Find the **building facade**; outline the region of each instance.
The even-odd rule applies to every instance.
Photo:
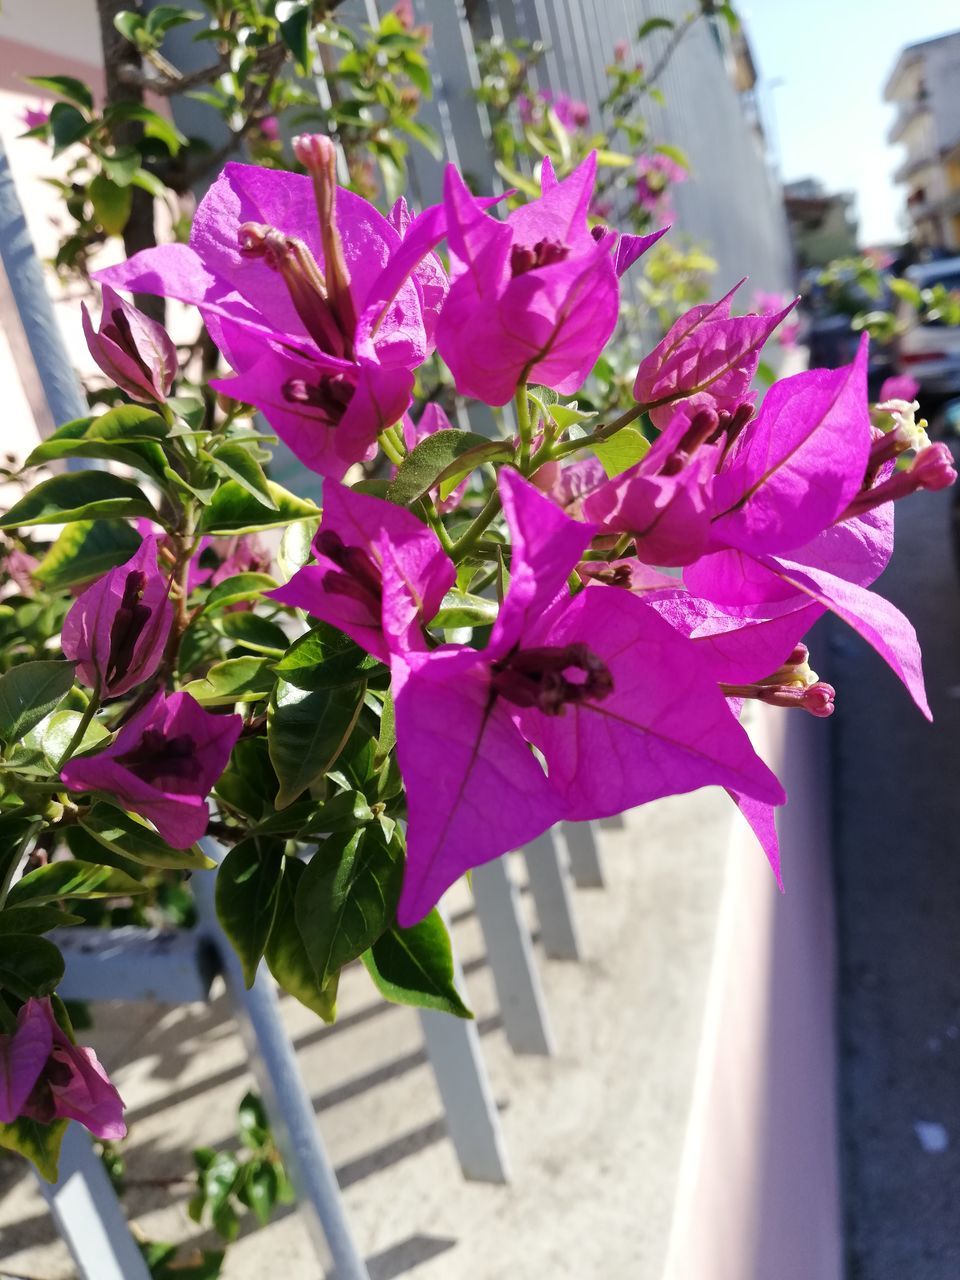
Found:
[[[898,112],[887,141],[903,144],[906,153],[894,177],[905,188],[910,237],[917,246],[960,251],[960,30],[903,49],[884,88],[885,101],[897,104]]]

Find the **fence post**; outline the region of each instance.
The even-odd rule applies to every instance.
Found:
[[[476,1023],[435,1010],[420,1008],[419,1014],[427,1051],[444,1107],[448,1129],[465,1179],[501,1184],[509,1182],[510,1174],[505,1141],[481,1049]],[[455,984],[461,992],[465,989],[462,969],[454,950],[453,956]]]
[[[526,846],[524,850],[530,887],[536,906],[542,944],[547,955],[552,958],[577,960],[581,959],[581,947],[573,911],[568,876],[553,829],[549,830]]]
[[[66,1244],[83,1280],[150,1280],[149,1268],[133,1237],[103,1163],[94,1152],[89,1136],[77,1122],[70,1122],[65,1132],[60,1154],[58,1182],[52,1184],[37,1175],[39,1189],[51,1212],[60,1235]]]
[[[202,872],[192,878],[201,928],[217,949],[223,973],[252,1068],[263,1098],[321,1263],[338,1280],[369,1280],[368,1270],[352,1236],[334,1171],[321,1139],[312,1103],[299,1071],[294,1049],[281,1020],[275,984],[262,964],[252,988],[246,987],[238,957],[219,926],[215,905],[215,874]],[[225,851],[209,837],[202,842],[203,851],[220,863]]]
[[[568,852],[570,869],[575,883],[579,888],[604,888],[604,879],[595,827],[592,822],[562,822],[562,829]]]
[[[507,1040],[515,1053],[550,1055],[554,1052],[554,1043],[530,935],[520,910],[519,897],[511,875],[508,857],[501,857],[474,869],[471,879],[477,913],[484,935],[488,960],[493,976]]]

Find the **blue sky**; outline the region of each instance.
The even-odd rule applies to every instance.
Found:
[[[740,0],[738,6],[747,26],[761,78],[761,99],[764,116],[777,141],[783,180],[813,176],[822,179],[829,189],[856,191],[863,244],[903,238],[899,220],[904,195],[890,181],[903,148],[886,146],[886,137],[894,112],[882,99],[883,86],[902,46],[960,28],[960,4],[955,0]]]

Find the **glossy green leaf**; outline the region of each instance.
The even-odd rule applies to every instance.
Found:
[[[65,102],[59,102],[54,104],[50,111],[49,124],[54,142],[54,156],[88,135],[94,127],[82,112],[75,106]]]
[[[158,519],[154,508],[136,484],[129,480],[98,470],[85,470],[55,476],[33,488],[0,518],[0,529],[17,528],[46,523],[63,524],[78,520],[131,518],[141,516]]]
[[[399,505],[408,506],[436,486],[448,481],[451,490],[469,473],[484,463],[511,460],[514,453],[512,444],[506,441],[495,441],[471,432],[456,430],[443,430],[430,435],[420,442],[403,461],[388,491],[389,500]]]
[[[659,29],[670,30],[674,28],[675,24],[672,20],[661,17],[655,17],[647,20],[641,24],[637,31],[637,40],[642,40],[654,32]]]
[[[8,887],[32,838],[38,833],[42,826],[41,820],[29,814],[7,813],[0,815],[0,898],[4,897]]]
[[[216,864],[195,846],[183,850],[172,849],[158,833],[137,817],[103,801],[96,801],[80,824],[100,845],[139,864],[158,868],[195,871],[212,868]]]
[[[253,702],[262,699],[271,692],[276,681],[276,675],[268,658],[251,656],[225,660],[214,664],[204,677],[192,681],[184,686],[184,690],[203,706],[226,706],[241,702]]]
[[[128,185],[119,185],[104,174],[97,174],[89,184],[88,191],[97,221],[108,235],[117,235],[121,234],[129,218],[132,207],[132,193]]]
[[[74,684],[75,663],[53,660],[41,660],[19,664],[0,677],[0,739],[8,743],[17,742],[54,710]]]
[[[64,961],[57,947],[47,939],[35,935],[10,933],[0,935],[0,989],[8,990],[20,999],[51,995],[63,976]]]
[[[83,918],[64,911],[53,905],[39,905],[25,904],[0,910],[0,934],[35,934],[44,933],[56,928],[83,923]]]
[[[362,708],[362,686],[308,692],[279,680],[268,711],[267,737],[270,756],[280,784],[275,802],[276,808],[282,809],[323,776],[337,759],[352,731]]]
[[[365,823],[373,821],[374,814],[362,793],[349,789],[319,803],[308,799],[292,805],[278,813],[268,815],[258,824],[257,832],[286,833],[303,839],[354,830]]]
[[[312,6],[309,0],[280,0],[277,9],[281,37],[293,56],[301,73],[305,75],[309,73],[311,62],[309,37],[312,24]]]
[[[120,521],[78,521],[65,526],[33,572],[34,578],[51,590],[57,590],[91,581],[130,559],[141,544],[141,537],[131,526]]]
[[[463,1002],[455,986],[452,950],[446,927],[438,911],[434,910],[422,921],[408,930],[394,927],[386,931],[361,958],[380,993],[392,1002],[440,1010],[465,1018],[472,1018],[472,1013]]]
[[[252,987],[276,913],[283,860],[284,841],[264,836],[252,836],[241,841],[227,854],[217,873],[215,897],[219,921],[238,954],[247,986]]]
[[[235,481],[257,501],[272,511],[277,510],[277,505],[271,493],[269,484],[261,466],[246,447],[240,444],[228,442],[217,448],[213,455],[216,468],[226,479]]]
[[[119,123],[133,120],[142,123],[145,136],[161,142],[173,156],[189,141],[170,119],[141,104],[127,101],[112,104],[104,112],[103,117],[105,122],[112,126]]]
[[[321,987],[297,926],[295,904],[298,887],[306,868],[304,863],[289,857],[285,862],[283,875],[278,892],[278,905],[273,927],[265,949],[264,956],[271,973],[281,988],[328,1023],[334,1022],[336,1017],[336,1003],[339,974],[325,986]]]
[[[443,629],[485,626],[492,625],[499,612],[497,602],[466,592],[451,589],[443,598],[440,609],[434,619],[430,620],[432,626]]]
[[[368,679],[381,664],[336,628],[321,622],[291,645],[284,656],[276,665],[276,672],[288,683],[307,691],[338,688]]]
[[[45,89],[79,105],[89,111],[94,108],[94,101],[91,89],[83,82],[73,77],[65,75],[53,76],[29,76],[25,77],[28,83],[32,84],[41,89]]]
[[[374,823],[354,832],[324,840],[308,864],[297,890],[296,905],[297,924],[320,983],[324,986],[345,965],[371,947],[393,920],[403,880],[404,854],[402,842],[397,833],[389,842],[378,824]]]
[[[140,169],[141,158],[138,150],[133,146],[115,148],[113,153],[109,155],[105,154],[101,156],[101,164],[107,177],[120,188],[125,188],[131,184],[134,176]]]
[[[319,511],[315,505],[297,497],[271,481],[267,482],[270,495],[275,505],[273,510],[257,500],[234,479],[220,486],[201,515],[199,532],[214,535],[226,535],[255,532],[269,528],[284,527],[293,521],[317,518]]]
[[[278,585],[274,578],[264,573],[246,572],[229,577],[211,589],[206,598],[205,607],[208,610],[225,608],[234,604],[259,599],[265,592],[275,589]]]
[[[227,768],[215,785],[214,791],[228,806],[257,820],[273,812],[273,800],[279,784],[269,756],[267,742],[262,736],[241,738],[235,745]]]
[[[301,521],[291,524],[282,536],[276,559],[282,581],[289,581],[295,572],[306,564],[311,554],[311,544],[319,526],[319,519]]]
[[[46,1181],[52,1183],[57,1180],[60,1146],[69,1121],[58,1120],[49,1125],[42,1125],[35,1121],[22,1117],[10,1124],[0,1124],[0,1148],[17,1152],[31,1162]]]
[[[644,457],[651,447],[650,443],[642,433],[633,427],[628,426],[623,428],[607,440],[591,445],[592,449],[601,462],[608,476],[614,477],[629,469]]]
[[[283,654],[288,644],[288,637],[281,627],[277,624],[252,612],[238,612],[218,616],[208,619],[216,630],[236,644],[255,652],[270,656]]]
[[[80,861],[75,859],[65,859],[36,868],[11,887],[6,904],[11,907],[23,904],[40,905],[71,898],[88,899],[123,897],[146,892],[147,886],[119,869]]]
[[[73,710],[60,710],[54,712],[37,726],[30,736],[37,739],[37,744],[52,768],[58,765],[79,727],[83,713]],[[104,725],[94,719],[88,725],[79,744],[74,750],[75,755],[92,749],[106,740],[110,735]]]

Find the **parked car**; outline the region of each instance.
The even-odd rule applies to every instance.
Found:
[[[960,394],[960,327],[948,325],[938,319],[911,323],[913,309],[908,301],[901,301],[898,317],[905,329],[897,344],[897,372],[912,376],[920,385],[921,396],[955,396]],[[904,276],[921,290],[940,284],[951,292],[960,291],[960,256],[913,265],[907,269]]]

